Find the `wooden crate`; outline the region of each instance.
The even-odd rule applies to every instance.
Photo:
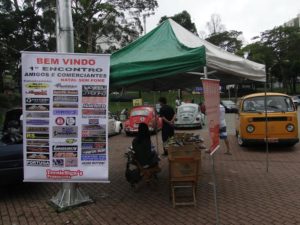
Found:
[[[197,160],[198,168],[198,176],[201,176],[201,167],[202,169],[201,160],[201,151],[198,147],[197,149],[197,145],[191,144],[190,145],[186,145],[177,147],[173,146],[169,146],[168,151],[168,155],[169,163],[172,164],[174,161],[182,159],[190,159]],[[171,165],[169,169],[172,170]]]
[[[181,141],[185,141],[190,139],[194,134],[195,133],[175,133],[174,135],[175,139],[177,139]]]
[[[201,160],[201,152],[194,144],[190,144],[190,145],[179,146],[177,147],[173,146],[169,146],[168,151],[168,156],[169,160],[173,160],[177,158],[191,158]]]
[[[198,160],[195,160],[191,158],[185,158],[187,159],[181,158],[179,159],[177,159],[169,161],[170,165],[169,164],[170,174],[171,180],[182,181],[190,180],[193,179],[197,180],[198,172]]]

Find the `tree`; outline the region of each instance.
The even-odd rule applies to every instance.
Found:
[[[24,50],[33,51],[56,51],[56,31],[55,33],[56,0],[0,0],[0,17],[1,21],[0,26],[0,85],[2,84],[2,77],[3,71],[8,70],[14,75],[15,80],[20,81],[20,51]],[[110,52],[127,44],[137,38],[142,31],[140,19],[140,13],[147,11],[152,11],[158,6],[156,0],[72,0],[72,8],[75,33],[75,52],[105,52],[101,49],[96,48],[97,41],[102,38],[107,42],[108,47],[106,51]],[[4,90],[0,86],[0,92]],[[117,44],[112,46],[112,42]]]
[[[180,13],[173,15],[175,16],[170,17],[164,16],[160,19],[159,23],[161,23],[165,20],[169,18],[173,19],[176,22],[188,30],[197,35],[197,30],[195,25],[196,24],[191,21],[191,17],[189,13],[185,10]]]
[[[214,34],[219,33],[225,31],[225,26],[222,24],[220,15],[216,14],[212,14],[211,16],[211,20],[210,21],[206,23],[206,25],[210,33],[210,34]]]
[[[268,48],[272,51],[273,60],[272,64],[276,66],[277,70],[275,71],[275,75],[282,80],[285,91],[295,93],[296,91],[296,82],[297,78],[300,74],[299,66],[300,53],[299,49],[300,43],[300,27],[281,27],[276,27],[272,30],[268,30],[262,33],[260,41]]]
[[[9,71],[9,73],[14,75],[14,79],[20,84],[20,51],[24,50],[39,51],[48,50],[49,37],[43,30],[41,25],[42,17],[39,13],[38,1],[32,1],[24,0],[26,1],[8,0],[0,0],[0,17],[1,21],[0,28],[0,42],[1,46],[0,57],[0,74],[3,74],[3,71]]]
[[[242,42],[239,38],[242,34],[242,32],[233,30],[229,31],[227,31],[216,33],[212,33],[206,40],[211,43],[222,48],[227,51],[232,53],[236,53],[242,46]]]
[[[98,51],[102,51],[100,40],[106,44],[110,45],[113,43],[118,43],[107,51],[111,51],[126,45],[136,39],[142,32],[142,28],[140,18],[141,13],[145,11],[153,11],[158,5],[156,0],[143,0],[139,1],[133,0],[74,0],[72,5],[73,9],[73,16],[75,32],[75,50],[81,52],[93,52],[97,51],[96,46],[98,43]]]

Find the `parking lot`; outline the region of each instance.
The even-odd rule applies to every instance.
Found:
[[[197,190],[197,206],[184,206],[173,209],[169,196],[168,183],[168,163],[167,158],[161,158],[162,171],[159,175],[157,186],[151,188],[141,183],[138,192],[134,192],[125,179],[125,162],[124,154],[133,137],[126,137],[124,134],[109,138],[110,162],[110,184],[81,184],[82,189],[96,202],[91,204],[83,206],[58,214],[48,203],[51,197],[56,194],[59,188],[59,184],[38,183],[28,183],[0,189],[0,225],[21,225],[84,224],[88,225],[97,224],[160,224],[164,225],[171,224],[216,224],[212,176],[211,159],[208,154],[202,153],[202,166],[201,177]],[[266,171],[266,154],[263,145],[250,148],[242,148],[238,146],[234,133],[234,115],[227,114],[227,119],[229,131],[229,139],[233,155],[224,155],[223,142],[220,149],[215,156],[215,160],[217,183],[217,195],[219,210],[220,224],[300,224],[300,194],[299,190],[300,178],[300,143],[290,148],[271,146],[269,157],[269,172]],[[191,131],[199,134],[207,140],[207,134],[206,129]],[[162,151],[160,133],[159,134],[159,150]],[[154,144],[156,136],[152,136]]]

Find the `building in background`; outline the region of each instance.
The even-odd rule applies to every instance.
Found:
[[[284,22],[284,26],[293,27],[293,26],[298,27],[300,27],[300,13],[299,13],[296,18],[294,18],[285,23]]]

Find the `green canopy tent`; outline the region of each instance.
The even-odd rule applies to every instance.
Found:
[[[172,20],[168,19],[150,32],[122,49],[112,54],[111,59],[111,67],[110,84],[111,88],[126,87],[126,89],[145,90],[167,90],[181,88],[198,86],[203,72],[203,67],[206,65],[209,71],[215,71],[208,78],[220,79],[222,83],[234,83],[248,79],[256,81],[265,81],[265,69],[264,65],[253,62],[228,52],[201,39]]]
[[[111,87],[124,87],[139,90],[166,90],[188,86],[195,82],[198,82],[200,78],[198,75],[197,81],[195,81],[195,74],[184,74],[189,71],[203,70],[203,66],[205,66],[205,47],[201,46],[190,48],[179,42],[170,24],[166,21],[144,36],[113,54],[111,58],[111,73],[110,77]]]

